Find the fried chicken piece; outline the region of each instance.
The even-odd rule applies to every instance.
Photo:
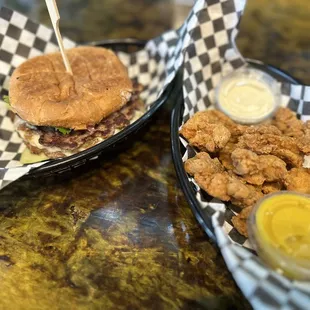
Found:
[[[228,201],[229,197],[226,193],[225,185],[226,183],[226,179],[223,174],[224,172],[224,168],[220,163],[217,158],[212,159],[208,153],[202,152],[193,157],[187,160],[184,165],[186,172],[193,176],[198,184],[202,188],[212,196],[220,199],[224,201]]]
[[[288,173],[284,179],[284,183],[287,189],[287,190],[300,192],[301,193],[310,194],[310,169],[304,168],[292,168]]]
[[[239,175],[243,176],[247,182],[256,185],[262,185],[265,181],[270,182],[281,180],[287,172],[286,167],[286,163],[278,157],[271,155],[259,155],[249,150],[236,148],[231,155],[232,161],[234,168],[234,172]]]
[[[261,122],[261,123],[258,124],[261,125],[272,125],[273,121],[273,120],[269,118],[270,119],[266,119],[266,120]]]
[[[233,170],[234,168],[231,157],[232,152],[237,148],[237,144],[230,140],[225,146],[223,149],[221,149],[218,155],[218,157],[223,166],[228,170]]]
[[[300,151],[295,139],[291,137],[272,134],[265,134],[255,133],[251,134],[247,133],[240,137],[238,143],[238,147],[241,148],[248,149],[260,155],[266,154],[270,154],[279,157],[288,164],[294,167],[301,167],[303,162],[303,156]]]
[[[220,162],[219,162],[217,158],[212,159],[208,153],[204,152],[201,152],[197,154],[196,153],[195,157],[191,158],[186,161],[184,165],[185,169],[185,171],[191,175],[199,174],[204,173],[202,174],[207,174],[209,175],[224,171],[224,169]]]
[[[296,114],[288,108],[284,108],[280,107],[276,113],[274,118],[273,123],[283,134],[291,137],[295,137],[297,138],[303,135],[303,123],[301,120],[297,119]]]
[[[291,137],[296,138],[296,143],[302,153],[306,154],[310,154],[310,121],[303,123],[301,120],[297,119],[296,114],[288,108],[279,108],[276,114],[274,119],[273,124],[279,128],[284,135]]]
[[[249,206],[241,210],[241,212],[237,215],[232,218],[232,221],[233,225],[240,234],[246,237],[248,237],[247,224],[247,220],[253,208],[253,206]]]
[[[286,164],[284,161],[276,156],[272,155],[260,155],[259,158],[260,165],[259,168],[264,177],[266,182],[272,182],[282,180],[286,174],[287,173]]]
[[[243,208],[253,204],[264,195],[261,192],[253,186],[245,184],[236,177],[230,175],[226,172],[222,172],[211,175],[201,174],[196,174],[194,177],[198,185],[203,189],[210,195],[221,200],[226,201],[231,200],[232,203],[239,206]]]
[[[297,144],[299,148],[301,151],[302,152],[307,155],[310,155],[310,121],[308,121],[303,124],[303,134],[297,138]]]
[[[262,185],[265,181],[265,180],[264,176],[260,173],[255,173],[257,174],[249,175],[244,175],[243,178],[247,183],[258,186]]]
[[[234,203],[242,207],[251,205],[257,201],[262,195],[260,191],[251,185],[245,184],[237,177],[224,171],[224,169],[217,159],[213,159],[206,153],[200,153],[185,162],[185,169],[189,174],[193,175],[195,180],[199,186],[203,189],[210,195],[221,200],[226,201],[230,200]]]
[[[180,131],[180,133],[192,146],[197,147],[200,151],[216,152],[223,148],[229,140],[231,136],[230,132],[223,124],[219,123],[212,123],[209,116],[208,111],[203,112],[198,112],[184,124]]]
[[[289,166],[294,167],[302,167],[304,158],[302,154],[300,153],[296,154],[298,153],[293,152],[288,149],[275,149],[271,154],[280,158],[288,164]]]
[[[214,123],[222,123],[230,132],[232,136],[239,136],[243,134],[248,127],[249,126],[241,125],[236,123],[231,119],[223,113],[217,110],[211,110],[207,111],[210,118]]]
[[[221,112],[217,110],[206,110],[208,111],[198,112],[182,127],[180,133],[187,139],[193,138],[198,130],[204,130],[205,124],[223,125],[224,127],[228,129],[232,137],[236,140],[238,136],[244,133],[247,127],[248,126],[241,125],[236,123],[227,116]]]
[[[250,126],[245,130],[244,134],[256,134],[254,133],[262,134],[266,134],[281,135],[281,131],[275,126],[270,124],[261,124],[254,126]]]
[[[223,201],[229,201],[230,197],[227,191],[229,181],[229,177],[226,171],[221,173],[216,173],[211,175],[205,174],[196,174],[194,177],[198,185],[210,195]]]
[[[271,152],[275,149],[288,149],[296,153],[300,153],[297,145],[295,139],[291,138],[292,137],[283,136],[272,134],[267,133],[263,134],[256,132],[257,133],[249,134],[245,133],[244,135],[240,137],[239,141],[246,144],[250,149],[259,154],[267,154]]]
[[[259,156],[255,153],[249,150],[237,148],[231,154],[232,161],[234,168],[234,172],[238,174],[239,175],[255,174],[259,172],[259,170],[258,166],[260,166],[259,161]]]
[[[262,186],[262,192],[267,195],[268,194],[280,191],[282,190],[283,186],[282,182],[265,182]]]
[[[242,208],[255,204],[259,199],[263,197],[263,195],[261,191],[256,187],[249,184],[245,184],[240,180],[237,177],[231,176],[229,181],[230,181],[227,186],[227,194],[231,197],[231,201],[234,205],[239,206]]]

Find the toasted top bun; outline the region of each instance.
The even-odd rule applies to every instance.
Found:
[[[97,47],[77,47],[66,51],[74,75],[67,74],[60,53],[56,53],[35,57],[25,62],[14,71],[10,81],[10,88],[9,95],[12,108],[22,119],[34,125],[60,127],[76,129],[84,129],[89,125],[94,125],[110,114],[118,110],[127,103],[131,96],[133,89],[132,83],[128,76],[126,68],[112,51]]]

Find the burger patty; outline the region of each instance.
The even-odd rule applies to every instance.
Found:
[[[17,130],[22,137],[25,143],[32,153],[37,154],[43,153],[50,158],[58,158],[74,154],[90,147],[110,137],[130,124],[136,118],[137,114],[142,114],[144,111],[144,104],[139,98],[139,93],[137,90],[132,96],[130,100],[123,108],[104,119],[98,124],[94,126],[89,126],[87,130],[73,130],[68,134],[63,134],[52,127],[38,127],[32,126],[24,122],[17,126]]]

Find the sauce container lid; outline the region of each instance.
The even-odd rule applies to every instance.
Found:
[[[259,201],[254,207],[248,219],[248,226],[249,240],[258,254],[266,264],[287,277],[296,280],[306,281],[310,280],[310,195],[302,194],[289,191],[282,191],[267,195]]]
[[[236,122],[244,124],[255,124],[263,121],[273,116],[277,109],[281,103],[281,94],[279,82],[271,76],[263,71],[247,66],[234,71],[223,78],[220,82],[215,91],[215,102],[216,108],[220,110]]]

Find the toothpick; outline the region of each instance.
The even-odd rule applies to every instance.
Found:
[[[59,28],[60,15],[57,7],[56,0],[45,0],[48,10],[51,20],[55,33],[58,43],[63,60],[65,67],[67,72],[72,75],[72,70],[69,62],[67,56],[66,56],[62,38]]]

